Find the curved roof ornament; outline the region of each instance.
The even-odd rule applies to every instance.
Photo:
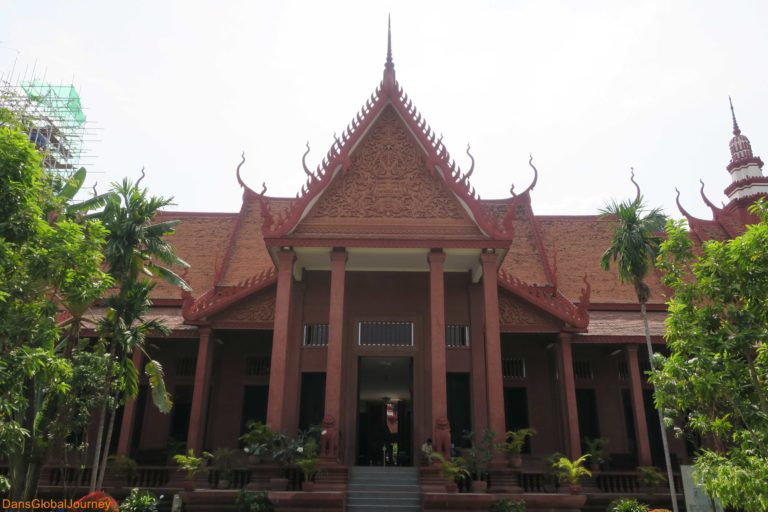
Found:
[[[690,219],[694,217],[681,205],[680,198],[680,193],[679,189],[675,188],[676,194],[676,204],[680,212],[688,219]]]
[[[263,189],[260,195],[257,193],[246,184],[242,179],[240,172],[241,167],[245,162],[245,155],[242,151],[241,158],[241,162],[237,165],[236,172],[236,177],[238,182],[240,186],[246,190],[246,192],[259,196],[264,194],[267,189],[265,182],[263,184]]]
[[[470,152],[471,147],[469,143],[468,142],[466,152],[469,157],[471,161],[471,165],[469,170],[465,174],[463,178],[464,181],[468,181],[468,180],[472,175],[474,171],[475,164],[475,160],[473,156]],[[440,140],[441,141],[442,139],[442,135],[441,133]]]
[[[702,179],[700,179],[701,186],[700,189],[700,194],[705,203],[712,211],[715,216],[721,211],[721,209],[714,205],[707,197],[704,191],[704,187],[705,185]]]
[[[530,155],[529,162],[529,166],[533,169],[534,173],[533,179],[530,185],[519,195],[524,195],[528,193],[533,190],[537,183],[538,179],[538,172],[537,168],[533,164],[533,157],[531,153]]]
[[[306,146],[306,150],[302,157],[302,165],[305,173],[311,180],[315,180],[316,179],[314,175],[308,168],[306,162],[306,158],[310,152],[310,148],[309,141],[307,141]]]
[[[137,181],[135,185],[137,189],[138,188],[141,181],[146,177],[145,168],[143,165],[141,171],[141,176]]]
[[[587,310],[590,304],[591,292],[591,285],[588,279],[588,275],[589,274],[585,273],[582,279],[586,287],[581,289],[581,294],[579,300],[579,308]]]
[[[640,188],[638,184],[635,180],[634,167],[631,167],[631,176],[630,180],[634,185],[636,189],[636,196],[633,202],[634,203],[639,203],[641,199],[641,192]]]

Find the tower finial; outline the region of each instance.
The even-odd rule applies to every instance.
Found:
[[[731,97],[729,95],[729,102],[732,115],[733,123],[733,134],[736,135],[740,135],[741,131],[739,127],[736,119]]]
[[[394,66],[392,59],[391,33],[391,14],[388,14],[388,42],[387,51],[386,68],[393,68]]]
[[[388,15],[388,31],[387,54],[383,76],[383,91],[386,96],[394,96],[397,92],[394,65],[392,58],[391,33],[391,15]]]

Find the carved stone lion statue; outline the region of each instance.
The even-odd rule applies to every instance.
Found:
[[[444,417],[441,417],[436,420],[433,443],[433,450],[442,453],[446,460],[450,460],[451,456],[451,440],[450,425],[448,419]]]
[[[337,458],[338,454],[338,430],[333,416],[327,415],[323,419],[322,424],[323,434],[320,439],[320,456],[327,458]]]

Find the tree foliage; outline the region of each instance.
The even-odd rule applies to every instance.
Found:
[[[82,398],[93,375],[84,378],[83,371],[98,370],[98,364],[80,353],[84,348],[79,336],[81,318],[86,309],[112,285],[111,277],[102,270],[106,228],[96,219],[74,219],[61,214],[68,198],[70,183],[47,175],[40,166],[41,157],[6,110],[0,117],[0,192],[0,454],[8,459],[12,497],[25,499],[34,494],[41,469],[54,445],[63,441],[72,431],[73,420],[80,425],[89,405]],[[79,368],[78,362],[90,363]]]
[[[642,195],[631,201],[612,202],[599,212],[605,217],[613,217],[617,220],[618,225],[614,232],[610,246],[606,249],[601,258],[601,267],[605,270],[609,270],[611,263],[617,263],[619,280],[624,283],[631,283],[635,288],[640,303],[646,303],[650,294],[650,289],[644,281],[658,253],[661,239],[656,233],[663,229],[666,218],[660,209],[656,208],[646,211]]]
[[[768,510],[768,350],[766,346],[768,329],[768,203],[761,201],[753,204],[752,211],[760,217],[760,223],[748,227],[743,235],[726,242],[709,241],[703,244],[700,251],[694,251],[683,222],[668,222],[667,227],[668,239],[662,244],[659,265],[665,273],[664,284],[673,290],[667,322],[667,341],[671,353],[662,363],[661,369],[652,376],[658,404],[675,424],[679,435],[694,434],[704,439],[704,446],[697,455],[694,474],[711,496],[717,498],[726,506],[751,511]]]

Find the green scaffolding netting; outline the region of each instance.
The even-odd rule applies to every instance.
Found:
[[[74,86],[70,85],[62,85],[58,86],[41,83],[29,83],[21,85],[23,89],[30,101],[37,103],[45,112],[48,116],[61,118],[66,122],[80,126],[86,121],[86,117],[82,110],[80,98]]]

